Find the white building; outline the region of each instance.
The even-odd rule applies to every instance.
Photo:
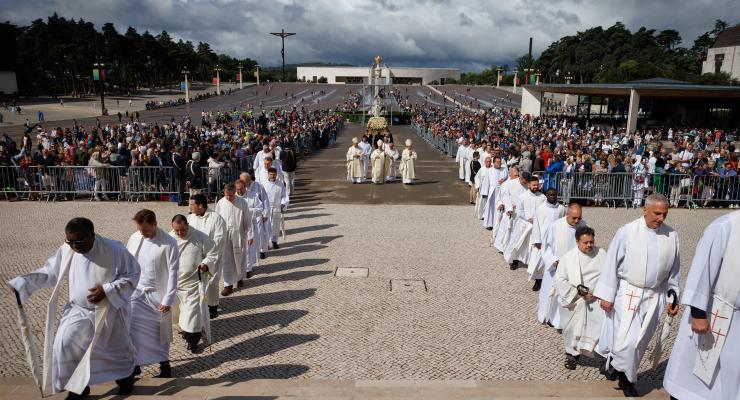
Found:
[[[391,68],[386,65],[383,65],[381,76],[386,79],[386,84],[416,84],[425,85],[435,81],[439,84],[443,84],[451,79],[458,81],[460,80],[460,70],[451,68],[432,68],[398,67]],[[317,82],[322,78],[326,78],[326,82],[332,84],[352,83],[359,84],[368,83],[371,73],[372,67],[353,67],[331,66],[304,67],[299,66],[297,69],[297,79],[301,81],[310,82]]]
[[[719,35],[710,49],[708,49],[706,60],[702,63],[702,74],[724,72],[728,74],[733,78],[740,79],[740,25],[736,25],[723,31]]]

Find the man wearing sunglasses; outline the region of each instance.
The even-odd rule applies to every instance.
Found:
[[[65,242],[46,262],[42,268],[11,280],[8,284],[14,291],[18,302],[24,302],[38,289],[53,288],[47,320],[44,345],[46,354],[51,355],[44,359],[43,389],[45,394],[69,390],[68,399],[83,399],[89,394],[89,385],[115,380],[119,387],[118,395],[128,395],[133,391],[134,349],[129,335],[130,307],[130,298],[139,281],[140,269],[138,262],[121,243],[95,234],[93,223],[87,218],[74,218],[68,222],[65,228]],[[56,318],[58,297],[65,285],[68,289],[68,297],[55,333],[52,318]]]

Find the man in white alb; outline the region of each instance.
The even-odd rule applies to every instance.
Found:
[[[503,205],[500,201],[501,195],[502,184],[506,182],[509,172],[506,167],[502,166],[502,159],[496,155],[493,159],[493,165],[488,175],[488,188],[486,201],[484,202],[483,217],[483,225],[486,230],[494,230],[494,225],[498,225],[497,222],[500,217],[503,209]]]
[[[485,203],[487,203],[488,197],[489,183],[490,185],[489,176],[492,171],[492,165],[493,165],[491,157],[486,157],[483,164],[474,177],[474,185],[476,192],[476,197],[474,210],[474,214],[478,220],[482,220],[483,218],[485,207]]]
[[[545,197],[540,191],[540,184],[538,176],[530,176],[528,184],[528,190],[521,193],[516,201],[514,227],[511,237],[504,252],[504,257],[506,261],[510,265],[510,269],[515,270],[521,264],[527,264],[529,257],[532,228],[536,217],[536,211],[539,205],[545,201]],[[523,172],[522,175],[530,173]]]
[[[261,221],[261,205],[256,208],[252,208],[253,203],[249,197],[245,181],[241,178],[235,182],[236,192],[236,196],[246,201],[249,208],[251,219],[251,228],[255,235],[255,239],[252,244],[247,246],[245,257],[244,271],[240,273],[240,276],[247,279],[251,277],[254,269],[258,264],[259,260],[257,255],[260,251],[259,246],[260,243],[257,237],[258,229],[258,225]],[[240,279],[237,283],[237,287],[243,287],[244,283],[243,279]]]
[[[268,181],[265,185],[265,190],[271,206],[271,219],[272,223],[270,228],[272,247],[274,249],[279,249],[278,240],[281,230],[285,229],[284,226],[283,214],[287,208],[289,200],[285,190],[284,184],[276,180],[276,171],[272,170],[268,170],[269,176]]]
[[[217,258],[215,264],[209,267],[209,271],[214,279],[210,280],[207,288],[206,299],[208,305],[210,318],[212,319],[218,317],[219,293],[219,283],[222,272],[222,255],[224,246],[227,241],[226,224],[219,214],[207,208],[207,198],[202,194],[198,194],[190,197],[189,202],[189,209],[190,213],[187,218],[189,226],[202,232],[209,236],[213,240]]]
[[[362,163],[364,155],[363,150],[359,147],[357,138],[352,138],[352,145],[348,149],[346,156],[347,168],[347,180],[355,184],[364,182],[363,171],[363,165]]]
[[[234,291],[234,286],[244,278],[243,274],[246,269],[246,254],[249,246],[253,244],[252,218],[247,201],[237,196],[235,183],[229,183],[224,188],[224,197],[219,200],[216,206],[216,211],[224,220],[226,224],[227,240],[224,246],[222,256],[222,262],[224,285],[221,296],[230,296]]]
[[[402,183],[409,185],[413,184],[413,180],[416,179],[415,170],[415,166],[417,158],[417,153],[413,150],[412,143],[411,139],[407,139],[405,142],[406,147],[403,151],[401,157],[401,162],[400,167],[402,178]]]
[[[470,162],[468,148],[469,150],[469,144],[467,139],[464,139],[459,147],[458,147],[455,160],[458,165],[459,179],[465,181],[466,179],[466,165]]]
[[[514,166],[509,169],[511,179],[504,183],[502,190],[501,201],[503,205],[503,214],[498,229],[494,229],[495,237],[494,246],[499,252],[503,253],[511,238],[511,234],[513,230],[513,223],[515,218],[516,206],[520,195],[528,190],[527,186],[529,182],[530,174],[519,174],[518,167]],[[516,175],[516,178],[511,177]]]
[[[558,203],[557,189],[553,188],[549,188],[545,194],[546,201],[538,205],[534,222],[533,220],[532,232],[530,241],[531,245],[529,257],[527,265],[528,280],[535,282],[532,289],[534,291],[540,291],[544,269],[544,263],[541,256],[542,243],[544,234],[547,228],[560,218],[564,217],[566,213],[566,207]]]
[[[367,178],[370,164],[370,157],[372,150],[372,146],[369,142],[369,138],[367,136],[363,136],[362,140],[358,146],[362,151],[362,174],[363,182]]]
[[[140,366],[160,363],[160,377],[167,378],[172,377],[169,359],[169,350],[172,339],[172,316],[170,310],[175,300],[179,266],[179,254],[176,240],[157,226],[156,214],[152,210],[142,209],[135,214],[133,218],[137,231],[132,234],[126,246],[128,250],[137,260],[141,268],[141,275],[136,289],[132,296],[131,336],[133,344],[136,349],[136,364],[135,375],[140,374]]]

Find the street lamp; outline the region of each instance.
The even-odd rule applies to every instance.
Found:
[[[501,75],[502,71],[503,73],[503,68],[499,66],[498,66],[496,70],[497,72],[497,81],[496,86],[497,88],[500,87]]]
[[[516,69],[514,70],[513,87],[515,94],[516,92],[517,83],[518,75],[518,69]]]
[[[255,75],[257,83],[257,87],[258,86],[260,85],[260,78],[259,71],[260,73],[260,68],[259,64],[256,64],[255,66],[256,72],[255,70]]]
[[[242,71],[243,67],[241,63],[239,63],[237,67],[239,71],[239,89],[243,89]]]
[[[540,83],[540,77],[541,75],[540,70],[536,70],[535,75],[536,80],[535,85],[539,85]]]
[[[187,67],[187,66],[183,68],[182,73],[184,75],[185,83],[185,99],[186,103],[190,103],[189,92],[189,87],[188,76],[190,72],[189,71]]]
[[[570,85],[573,78],[573,75],[570,73],[572,72],[567,72],[565,76],[566,84],[569,85]],[[570,93],[566,93],[565,98],[564,105],[567,111],[569,100]]]
[[[107,112],[105,108],[104,99],[104,84],[103,82],[105,78],[105,72],[104,68],[106,67],[105,63],[99,62],[93,63],[93,79],[100,81],[101,112],[102,115],[107,115]]]
[[[217,95],[220,95],[220,71],[222,71],[222,69],[217,63],[214,69],[215,73],[216,71],[217,91]]]

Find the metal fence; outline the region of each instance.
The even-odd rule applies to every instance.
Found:
[[[456,157],[457,151],[459,146],[456,140],[449,138],[442,137],[433,134],[430,130],[422,128],[422,127],[416,124],[412,124],[413,129],[426,141],[434,147],[446,155],[453,158]]]

